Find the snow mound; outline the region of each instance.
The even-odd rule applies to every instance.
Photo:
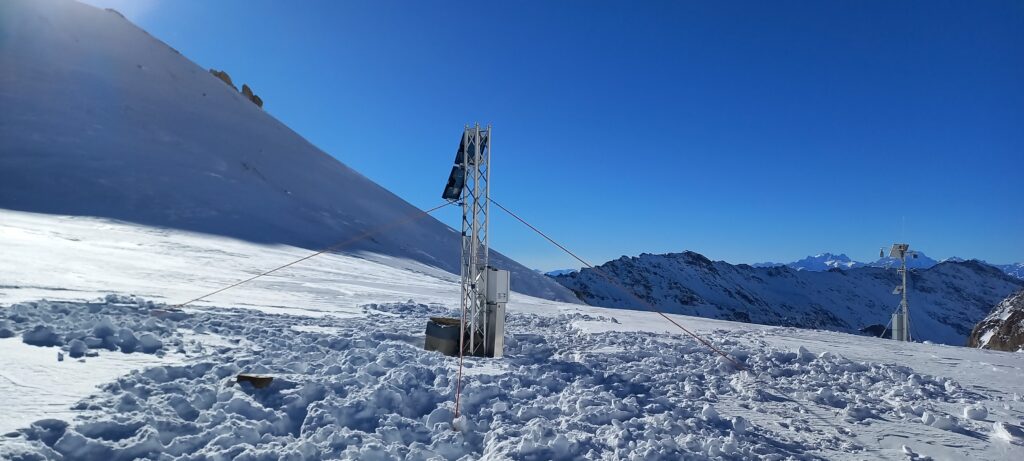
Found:
[[[63,344],[62,340],[49,326],[41,325],[36,325],[30,330],[26,330],[22,335],[23,341],[27,344],[38,346],[59,346]]]
[[[968,419],[975,420],[985,420],[988,416],[988,410],[982,405],[970,405],[965,407],[963,411],[963,416]]]
[[[111,295],[103,299],[84,304],[41,301],[15,304],[0,311],[0,319],[13,332],[21,331],[23,343],[37,346],[60,346],[73,358],[98,355],[100,351],[117,351],[129,353],[163,354],[163,338],[167,338],[174,343],[174,325],[172,321],[152,316],[153,303],[135,298]]]

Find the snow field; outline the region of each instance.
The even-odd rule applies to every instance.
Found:
[[[184,364],[154,366],[122,376],[78,402],[74,421],[43,419],[0,440],[1,458],[115,460],[143,457],[175,460],[214,459],[506,459],[808,459],[901,454],[878,449],[878,441],[864,435],[909,424],[958,438],[989,432],[1012,447],[1018,425],[956,418],[947,409],[965,410],[961,402],[985,398],[963,389],[955,380],[916,373],[908,367],[851,360],[833,353],[780,349],[759,338],[759,332],[721,330],[708,337],[746,365],[743,372],[690,339],[679,335],[626,331],[585,332],[578,323],[618,323],[614,318],[576,313],[567,315],[510,314],[507,357],[500,360],[467,358],[461,417],[452,425],[456,359],[420,349],[427,317],[454,314],[443,306],[408,303],[366,305],[361,317],[302,317],[233,309],[196,310],[187,317],[154,317],[163,307],[136,299],[112,296],[97,303],[39,302],[16,305],[0,311],[9,328],[20,334],[44,326],[61,339],[121,328],[156,336],[165,348],[183,356]],[[241,371],[274,375],[274,384],[261,390],[233,380]],[[914,450],[928,452],[923,440],[903,441]],[[100,356],[125,353],[120,350],[98,349]]]

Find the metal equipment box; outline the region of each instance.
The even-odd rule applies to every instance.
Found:
[[[486,274],[486,303],[507,303],[509,298],[510,273],[506,270],[501,270],[488,266]]]
[[[462,331],[460,319],[454,318],[431,317],[427,325],[424,349],[430,351],[438,351],[446,355],[453,356],[458,356],[460,347],[459,336]]]

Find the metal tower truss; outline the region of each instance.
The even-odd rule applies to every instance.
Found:
[[[491,355],[495,352],[487,346],[489,334],[493,336],[495,332],[489,332],[488,328],[493,328],[493,312],[489,312],[486,298],[489,239],[488,230],[489,219],[490,127],[482,128],[478,125],[471,127],[467,126],[464,131],[449,180],[442,198],[460,203],[462,207],[461,288],[462,329],[463,333],[460,337],[460,350],[469,355]]]

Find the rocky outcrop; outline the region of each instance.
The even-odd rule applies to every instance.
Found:
[[[239,90],[233,83],[231,78],[226,71],[215,70],[211,68],[210,73],[221,80],[228,85],[237,91]]]
[[[247,84],[243,84],[241,93],[248,99],[262,109],[263,105],[263,102],[261,98],[253,93],[251,89]]]
[[[1007,351],[1018,351],[1024,348],[1024,289],[1008,297],[998,304],[986,318],[977,324],[969,338],[969,347]]]
[[[243,84],[240,93],[247,99],[262,109],[263,105],[263,100],[258,95],[257,96],[247,84]],[[237,91],[239,90],[233,83],[232,79],[226,71],[217,70],[212,68],[208,71],[216,77]]]

